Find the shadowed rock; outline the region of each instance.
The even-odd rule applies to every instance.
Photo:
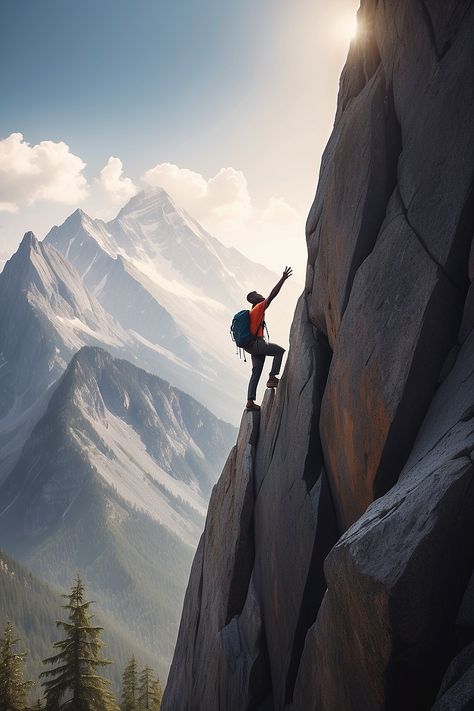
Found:
[[[385,77],[381,66],[363,90],[351,103],[336,125],[324,158],[330,164],[320,188],[308,221],[311,230],[308,235],[309,263],[313,266],[310,305],[310,317],[313,323],[328,336],[330,346],[334,346],[357,269],[372,250],[385,214],[386,206],[395,182],[397,160],[400,149],[396,120],[386,95]],[[345,179],[340,179],[342,169]]]
[[[344,530],[362,514],[374,497],[387,491],[397,478],[437,384],[438,376],[449,349],[455,341],[461,315],[461,300],[457,291],[429,257],[398,210],[398,202],[394,200],[392,209],[395,214],[388,217],[374,250],[358,271],[336,345],[323,400],[321,416],[321,438],[340,526]]]
[[[316,331],[308,319],[305,301],[302,297],[297,306],[291,337],[291,352],[278,390],[265,401],[256,462],[256,480],[258,488],[255,510],[255,578],[261,601],[265,622],[275,702],[281,708],[292,691],[307,628],[314,622],[325,588],[322,565],[325,556],[337,539],[337,530],[324,470],[318,431],[320,404],[330,358],[330,351],[325,337]]]
[[[242,698],[235,700],[236,708],[243,708],[249,694],[253,695],[252,676],[259,665],[259,652],[254,649],[260,636],[258,624],[254,627],[251,622],[260,616],[255,594],[248,593],[254,557],[254,548],[252,528],[253,514],[253,481],[254,449],[258,431],[260,417],[258,413],[244,413],[237,443],[230,454],[222,474],[211,495],[206,525],[193,566],[184,605],[177,645],[162,706],[164,710],[195,711],[214,708],[220,696],[220,679],[228,674],[221,671],[233,666],[240,681]],[[232,657],[245,658],[242,664],[232,663]],[[243,682],[244,675],[248,682],[246,687]],[[252,634],[256,634],[256,640],[251,639]],[[245,634],[250,629],[250,637]]]
[[[474,644],[471,644],[460,653],[451,663],[445,676],[438,696],[436,702],[432,708],[432,711],[470,711],[474,706]]]
[[[456,648],[455,624],[457,612],[474,563],[474,518],[472,514],[474,503],[474,411],[472,407],[474,388],[474,337],[473,333],[463,347],[453,370],[438,391],[426,416],[417,441],[397,484],[390,492],[369,507],[366,513],[350,528],[333,549],[326,562],[328,590],[317,620],[307,637],[294,699],[294,710],[378,709],[425,709],[433,702],[444,670]]]
[[[253,572],[246,600],[232,607],[233,618],[224,619],[220,586],[228,589],[229,570],[215,561],[234,554],[234,535],[220,544],[204,564],[204,574],[213,577],[203,615],[219,642],[189,634],[189,643],[202,656],[194,657],[193,692],[202,711],[422,711],[472,708],[472,642],[474,638],[474,349],[472,281],[474,277],[474,82],[474,2],[362,0],[359,39],[353,41],[341,79],[335,128],[323,156],[317,193],[307,221],[308,262],[306,288],[295,312],[287,364],[278,389],[264,397],[254,476],[253,545],[246,546],[247,560],[242,566],[242,591]],[[222,502],[219,509],[227,512],[233,532],[235,514]],[[211,507],[208,526],[217,515]],[[174,656],[184,658],[181,645]]]

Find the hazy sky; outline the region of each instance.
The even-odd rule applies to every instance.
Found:
[[[110,219],[134,192],[149,185],[161,185],[214,235],[271,267],[295,262],[302,282],[305,256],[304,222],[315,191],[321,154],[332,127],[339,76],[346,57],[358,3],[354,0],[126,0],[3,0],[0,9],[0,93],[3,107],[0,116],[0,258],[11,255],[26,229],[33,229],[39,238],[79,206],[93,216]]]

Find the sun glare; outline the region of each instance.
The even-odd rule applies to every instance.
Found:
[[[357,37],[358,32],[357,17],[355,12],[352,11],[339,14],[337,18],[335,18],[335,35],[336,33],[340,41],[346,43],[350,42]]]
[[[351,41],[357,37],[358,26],[357,25],[357,18],[355,13],[352,13],[346,17],[343,23],[343,32],[347,40]]]

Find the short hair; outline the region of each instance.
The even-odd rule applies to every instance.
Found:
[[[251,303],[252,303],[252,299],[251,301],[252,296],[256,295],[257,293],[256,291],[252,291],[248,293],[246,299]]]

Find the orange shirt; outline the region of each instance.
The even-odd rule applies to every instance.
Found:
[[[258,337],[263,337],[264,330],[263,325],[265,310],[268,304],[267,299],[264,300],[253,307],[250,311],[250,332],[254,335]]]

